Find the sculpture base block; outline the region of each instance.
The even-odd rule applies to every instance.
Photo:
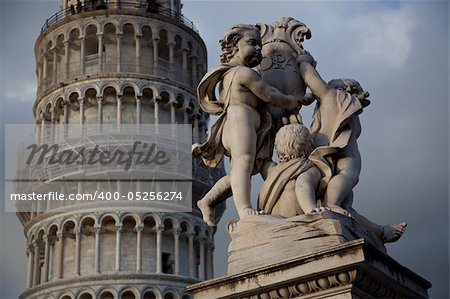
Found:
[[[431,287],[430,283],[367,243],[362,239],[360,239],[329,247],[315,252],[254,269],[210,280],[189,286],[188,291],[192,292],[195,299],[228,298],[268,299],[273,298],[356,298],[361,299],[384,298],[428,298],[427,289]],[[272,254],[277,256],[277,252],[264,252],[261,256]]]
[[[314,253],[320,250],[358,239],[363,239],[381,252],[386,253],[386,249],[380,238],[376,236],[372,232],[367,230],[354,219],[331,211],[296,216],[289,218],[267,215],[249,216],[229,224],[228,229],[232,239],[228,251],[228,274],[241,273],[255,268],[280,262],[298,256]]]

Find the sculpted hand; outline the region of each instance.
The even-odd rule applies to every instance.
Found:
[[[307,93],[307,95],[306,93],[302,99],[301,98],[302,105],[307,106],[311,104],[315,101],[315,98],[313,94],[309,93]]]
[[[308,62],[315,68],[317,64],[317,63],[309,52],[305,50],[301,50],[298,55],[297,57],[297,61],[298,65],[302,65],[300,64],[304,62]]]

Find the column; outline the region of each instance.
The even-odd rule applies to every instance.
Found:
[[[117,72],[121,72],[121,42],[122,34],[117,34],[117,44],[116,48],[117,54],[116,52],[117,60]]]
[[[142,231],[144,227],[143,223],[139,225],[137,225],[135,229],[136,231],[137,236],[136,239],[136,272],[141,272],[142,268]]]
[[[139,125],[141,124],[141,102],[142,96],[137,96],[136,99],[136,124]]]
[[[171,105],[171,122],[172,124],[176,124],[176,104],[177,104],[176,102],[172,102]]]
[[[103,108],[102,103],[103,97],[101,96],[97,96],[97,120],[98,124],[102,124],[103,122]]]
[[[175,275],[179,275],[180,274],[179,255],[179,238],[181,231],[181,229],[180,228],[176,228],[173,230],[174,244],[174,273]]]
[[[84,99],[85,98],[82,97],[78,98],[79,106],[79,122],[82,126],[84,123]]]
[[[44,235],[43,237],[44,241],[44,256],[43,273],[43,277],[42,282],[48,282],[49,263],[49,237],[48,235]]]
[[[53,84],[56,84],[58,82],[57,77],[57,50],[55,46],[52,50],[53,54]]]
[[[159,99],[155,99],[154,108],[154,114],[155,124],[159,124]]]
[[[188,73],[188,53],[189,49],[188,48],[184,48],[183,50],[182,48],[182,60],[183,78],[183,82],[187,83]]]
[[[199,272],[199,279],[201,280],[205,280],[205,238],[204,236],[200,236],[199,239],[199,248],[200,252],[199,257],[200,255]]]
[[[45,51],[42,57],[43,57],[43,80],[45,84],[47,82],[45,82],[47,78],[48,65],[47,58],[47,54]]]
[[[121,119],[122,113],[121,106],[123,95],[118,95],[117,98],[117,124],[119,127],[122,122]]]
[[[187,109],[183,109],[183,122],[184,124],[188,124],[189,122],[188,113],[188,109],[186,108]]]
[[[35,286],[39,284],[39,270],[40,266],[39,255],[39,245],[37,241],[34,241],[33,244],[34,255],[33,276],[33,282],[32,286]]]
[[[199,143],[199,115],[196,115],[194,119],[193,133],[193,137],[194,143]]]
[[[101,34],[97,34],[98,40],[98,66],[99,72],[103,72],[103,34],[99,33]]]
[[[35,137],[34,142],[39,145],[40,145],[41,128],[40,124],[36,121],[35,130]]]
[[[214,274],[213,263],[214,242],[210,240],[208,240],[207,248],[206,263],[206,279],[210,279],[213,278]]]
[[[164,229],[163,227],[159,226],[157,227],[156,238],[156,273],[162,273],[162,232]]]
[[[95,273],[100,273],[100,236],[101,226],[100,224],[96,224],[94,225],[95,239],[95,248],[94,259],[95,259],[94,263],[95,269]]]
[[[194,55],[192,58],[192,75],[191,73],[192,79],[192,85],[196,85],[197,83],[197,67],[196,58]]]
[[[136,73],[140,73],[140,65],[141,51],[140,38],[143,36],[139,35],[137,35],[135,36],[136,50],[136,60],[135,58],[136,66]]]
[[[49,281],[53,280],[54,258],[54,250],[55,240],[56,239],[52,238],[50,239],[49,240],[49,257],[48,276],[48,281]]]
[[[45,122],[45,116],[44,112],[41,112],[40,116],[41,118],[41,136],[40,141],[41,139],[41,144],[44,143],[45,143],[45,133],[46,129]]]
[[[43,82],[42,75],[42,64],[39,62],[38,62],[36,67],[37,73],[37,81],[38,92],[39,94],[42,88],[41,86]]]
[[[64,76],[65,80],[69,79],[69,73],[70,69],[69,64],[69,40],[65,40],[63,41],[64,45],[64,54],[65,52],[64,61]]]
[[[158,48],[159,38],[156,37],[152,39],[153,47],[153,58],[154,72],[155,76],[158,72]]]
[[[80,42],[80,75],[84,75],[85,73],[85,37],[81,37],[79,38]]]
[[[168,43],[169,51],[169,72],[172,73],[174,72],[174,51],[175,43],[171,42]]]
[[[53,144],[55,140],[55,107],[52,105],[50,109],[51,110],[50,113],[51,113],[50,118],[50,125],[51,131],[50,129],[51,135],[51,139]],[[48,202],[50,202],[49,200]]]
[[[74,229],[75,235],[75,272],[74,274],[79,276],[80,274],[80,262],[81,244],[81,230],[79,227],[75,227]]]
[[[63,114],[64,123],[65,125],[68,124],[68,105],[69,105],[67,101],[65,101],[64,104],[63,108],[63,112],[64,116]]]
[[[64,103],[63,110],[63,115],[64,113],[63,120],[64,131],[63,135],[64,137],[62,138],[67,138],[68,132],[68,110],[69,104],[66,100]]]
[[[33,275],[34,269],[33,271],[34,255],[34,251],[33,246],[32,244],[28,244],[27,249],[28,264],[27,267],[27,288],[28,288],[32,287],[33,281]]]
[[[189,275],[191,278],[195,277],[195,264],[194,245],[194,240],[195,234],[191,232],[187,234],[188,238],[188,247],[189,265]]]
[[[120,271],[120,262],[121,250],[120,252],[121,246],[121,239],[122,225],[116,225],[116,246],[115,265],[115,271]]]
[[[58,261],[58,265],[57,278],[63,278],[63,260],[64,242],[64,235],[62,231],[59,231],[57,232],[58,244],[59,242],[57,255]]]

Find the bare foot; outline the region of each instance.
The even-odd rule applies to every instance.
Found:
[[[216,226],[215,221],[214,223],[215,213],[215,209],[209,206],[205,203],[203,199],[198,201],[197,200],[197,205],[200,210],[201,210],[203,217],[204,222],[207,223],[208,226],[212,226],[212,227]]]
[[[259,215],[262,213],[259,211],[255,210],[251,208],[243,208],[239,213],[239,215],[240,219],[241,219],[247,216],[254,215]]]
[[[334,205],[330,206],[332,205],[328,206],[329,209],[334,212],[341,214],[345,216],[351,217],[351,215],[348,211],[341,207],[336,205]]]
[[[382,240],[384,243],[388,243],[397,241],[403,234],[406,230],[407,224],[406,222],[402,222],[397,224],[387,225],[383,226]]]

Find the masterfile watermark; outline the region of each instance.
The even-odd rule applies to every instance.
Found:
[[[92,149],[87,149],[83,146],[75,149],[66,149],[60,150],[60,144],[50,144],[33,144],[27,147],[30,151],[26,164],[31,165],[36,157],[38,157],[34,164],[43,164],[45,160],[48,165],[73,165],[71,164],[82,165],[87,164],[92,165],[96,164],[105,165],[113,163],[124,166],[125,171],[129,170],[132,164],[139,165],[148,165],[152,164],[159,165],[163,165],[170,162],[168,155],[164,150],[156,150],[156,143],[149,144],[145,142],[138,141],[134,141],[131,149],[127,151],[122,148],[116,148],[112,150],[102,149],[98,144]]]
[[[116,205],[139,204],[144,208],[172,212],[180,211],[187,212],[191,211],[192,173],[192,129],[191,125],[160,124],[156,125],[107,125],[103,124],[85,125],[6,125],[5,132],[5,210],[12,212],[44,212],[75,205],[112,203]]]

